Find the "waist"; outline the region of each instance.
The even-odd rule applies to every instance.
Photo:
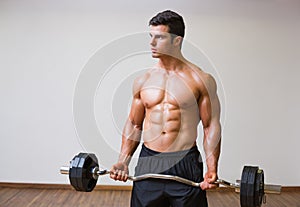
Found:
[[[197,146],[193,146],[193,147],[187,150],[178,151],[174,152],[158,152],[154,150],[147,148],[143,143],[142,147],[137,165],[135,169],[135,176],[150,173],[157,173],[175,175],[182,177],[188,178],[190,177],[186,177],[184,172],[186,172],[189,170],[201,165],[202,163],[202,159],[199,151]]]
[[[190,148],[190,149],[178,151],[172,152],[159,152],[151,149],[147,147],[143,144],[140,156],[141,157],[157,156],[162,157],[184,157],[188,155],[196,155],[194,154],[200,155],[200,153],[196,145]]]

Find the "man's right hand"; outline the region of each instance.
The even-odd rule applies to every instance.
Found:
[[[119,162],[112,166],[112,167],[110,171],[110,176],[112,179],[126,182],[128,178],[129,171],[128,169],[128,165],[125,164],[121,162]]]

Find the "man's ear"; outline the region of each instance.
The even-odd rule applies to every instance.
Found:
[[[179,46],[180,47],[182,43],[183,39],[181,36],[176,36],[173,40],[174,46]]]

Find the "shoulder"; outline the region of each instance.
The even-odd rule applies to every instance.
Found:
[[[133,89],[132,87],[133,93],[134,95],[139,94],[139,93],[142,88],[144,84],[148,79],[150,77],[151,71],[150,69],[149,71],[148,71],[145,73],[136,77],[133,83]]]
[[[217,88],[217,85],[214,77],[210,74],[204,71],[200,68],[198,66],[192,65],[191,64],[192,74],[194,79],[199,87],[201,91],[216,92]]]

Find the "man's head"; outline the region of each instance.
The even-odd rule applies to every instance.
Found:
[[[150,25],[154,26],[163,25],[168,26],[169,30],[168,32],[174,35],[180,36],[183,38],[185,34],[185,27],[183,19],[180,15],[172,11],[168,10],[165,11],[161,12],[160,12],[149,21],[149,27]]]
[[[180,52],[185,31],[184,32],[185,28],[184,24],[183,19],[180,15],[172,11],[169,10],[159,13],[155,16],[149,21],[150,29],[151,42],[150,43],[152,52],[152,56],[158,58],[166,55],[169,56],[177,56]]]

